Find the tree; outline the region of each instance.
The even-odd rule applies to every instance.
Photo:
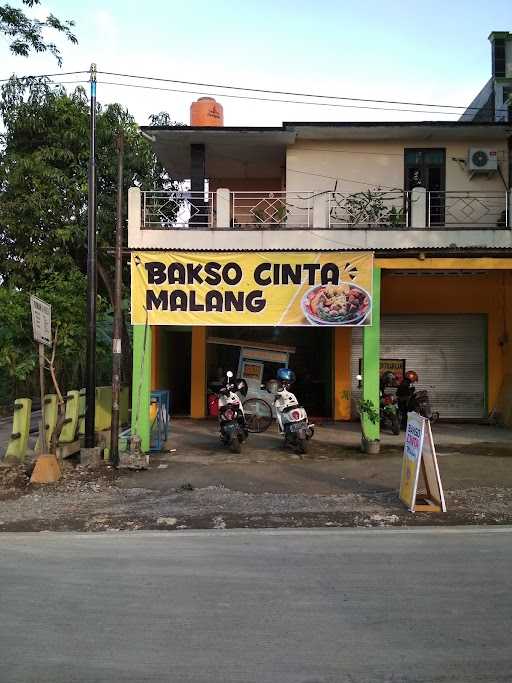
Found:
[[[13,54],[26,57],[31,51],[40,52],[50,52],[61,66],[62,60],[60,51],[54,43],[46,40],[44,34],[47,29],[51,29],[63,35],[75,45],[78,41],[72,30],[74,21],[61,21],[54,15],[50,13],[44,21],[28,17],[22,9],[13,7],[8,4],[0,5],[0,34],[7,36],[10,50]],[[40,0],[22,0],[22,4],[30,8],[41,4]]]
[[[89,103],[85,92],[81,87],[70,94],[44,80],[20,81],[12,78],[0,91],[0,113],[5,129],[1,138],[0,161],[0,282],[4,290],[5,312],[0,311],[0,327],[9,312],[11,299],[30,321],[28,302],[29,293],[37,293],[54,305],[54,318],[62,321],[59,332],[60,382],[65,386],[82,379],[84,357],[87,206],[87,184],[89,149],[88,132]],[[117,174],[116,137],[121,129],[125,138],[125,159],[124,196],[126,203],[128,188],[135,184],[162,190],[169,184],[166,174],[157,161],[147,140],[142,137],[132,116],[119,103],[97,107],[97,163],[99,311],[99,380],[109,381],[110,345],[104,341],[103,327],[107,324],[113,300],[113,279],[114,263],[112,250],[115,226]],[[24,348],[18,335],[18,352],[11,364],[10,376],[18,374],[22,358],[33,357],[30,335],[25,329],[23,339],[28,336],[29,344]],[[123,338],[124,380],[129,381],[131,368],[129,328],[125,321]],[[128,292],[130,272],[125,259],[123,280]],[[0,346],[0,366],[7,367],[4,347]],[[16,350],[16,337],[11,337],[10,350]]]

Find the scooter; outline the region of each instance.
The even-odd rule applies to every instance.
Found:
[[[380,401],[380,415],[381,425],[384,427],[389,425],[393,434],[397,436],[400,432],[400,416],[396,396],[385,388],[381,390]]]
[[[233,373],[229,370],[226,374],[226,381],[219,391],[218,396],[218,417],[220,436],[222,443],[230,448],[232,452],[237,453],[241,452],[242,443],[248,438],[248,432],[246,424],[244,411],[240,397],[235,391],[241,392],[244,396],[247,392],[247,385],[244,380],[232,381]]]
[[[387,371],[380,377],[380,418],[381,426],[386,427],[388,423],[394,436],[400,434],[400,417],[396,394],[396,378],[393,372]]]
[[[295,395],[289,391],[289,387],[295,380],[295,373],[291,370],[287,368],[279,368],[277,375],[278,385],[275,392],[274,403],[279,431],[284,437],[285,447],[290,447],[298,454],[303,454],[307,452],[309,440],[313,437],[314,431],[314,424],[309,424],[306,410],[299,403]]]
[[[407,414],[410,412],[415,412],[428,419],[433,423],[439,420],[439,412],[433,411],[430,397],[428,391],[424,389],[416,391],[415,385],[418,381],[418,374],[414,371],[408,371],[405,376],[397,391],[397,396],[402,427],[405,428],[407,421]]]

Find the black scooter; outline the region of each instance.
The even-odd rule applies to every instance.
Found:
[[[410,412],[415,412],[428,419],[433,423],[439,419],[439,413],[432,410],[430,398],[427,390],[422,390],[416,391],[414,384],[405,378],[397,389],[397,397],[402,429],[405,429],[407,425],[407,414]]]

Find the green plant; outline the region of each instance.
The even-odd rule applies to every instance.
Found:
[[[266,219],[266,218],[265,214],[263,210],[258,208],[256,208],[252,210],[252,212],[256,219],[258,223],[264,223]]]
[[[361,420],[361,429],[364,439],[368,440],[367,436],[364,431],[364,424],[363,415],[373,424],[377,424],[380,419],[380,413],[376,408],[374,403],[370,400],[362,400],[359,405],[359,412]]]
[[[380,187],[375,190],[368,190],[345,195],[334,195],[335,206],[331,210],[331,214],[334,219],[354,225],[388,225],[394,227],[404,226],[405,221],[405,212],[404,207],[397,206],[396,201],[403,201],[403,192],[399,189],[395,189],[384,192]]]
[[[286,206],[282,205],[282,206],[278,207],[275,212],[273,217],[276,223],[277,223],[281,224],[286,222],[287,218],[287,210]]]

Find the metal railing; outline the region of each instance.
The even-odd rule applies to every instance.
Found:
[[[143,191],[141,204],[142,214],[142,227],[151,229],[210,228],[215,227],[214,214],[215,193],[210,192],[173,191]]]
[[[511,228],[510,197],[506,191],[406,191],[399,189],[385,190],[363,190],[350,193],[345,192],[232,191],[220,189],[216,192],[166,191],[145,191],[141,193],[141,227],[147,229],[283,230],[292,229],[502,229]]]
[[[232,226],[239,229],[272,228],[278,227],[284,230],[288,227],[299,228],[312,228],[313,192],[259,191],[236,191],[231,193],[231,216]]]
[[[506,228],[509,224],[509,200],[508,193],[504,191],[429,191],[427,195],[427,226],[431,228],[443,227],[448,228],[465,228],[469,227],[480,228]]]
[[[351,227],[359,229],[377,227],[402,228],[409,225],[410,193],[399,189],[384,191],[375,191],[369,189],[353,193],[331,192],[327,193],[329,228],[346,228]]]

